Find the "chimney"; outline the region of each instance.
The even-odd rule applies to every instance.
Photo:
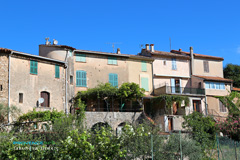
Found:
[[[149,50],[149,44],[146,44],[146,50],[150,51]]]
[[[150,47],[151,48],[151,52],[154,52],[154,44],[151,44]]]
[[[180,47],[179,52],[182,52],[182,49]]]
[[[120,49],[121,48],[117,48],[117,54],[121,54]]]
[[[193,47],[190,47],[190,54],[191,58],[190,63],[191,61],[191,67],[190,65],[191,69],[191,75],[194,75],[194,58]]]

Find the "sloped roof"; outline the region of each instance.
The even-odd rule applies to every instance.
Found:
[[[232,90],[235,91],[240,91],[240,88],[233,87]]]
[[[188,56],[177,54],[169,52],[163,51],[154,50],[154,52],[149,51],[151,50],[142,49],[142,51],[144,51],[153,54],[151,55],[156,55],[170,57],[177,57],[186,59],[190,59],[190,57]]]
[[[224,58],[220,57],[206,55],[194,53],[194,55],[195,57],[204,58],[218,60],[224,60]],[[189,56],[190,56],[190,52],[181,51],[177,50],[171,50],[172,53],[181,54],[185,54]]]
[[[193,75],[193,76],[204,79],[204,80],[217,81],[229,82],[233,82],[233,80],[220,77],[206,76]]]

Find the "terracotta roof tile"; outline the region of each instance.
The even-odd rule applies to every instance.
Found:
[[[231,90],[236,91],[240,91],[240,88],[233,87],[233,89]]]
[[[177,57],[181,58],[179,57],[186,59],[190,59],[190,57],[188,56],[183,55],[179,55],[174,53],[162,51],[158,51],[156,50],[153,52],[149,51],[145,49],[141,49],[152,54],[153,55],[159,55],[169,57]]]
[[[224,58],[220,57],[206,55],[194,53],[194,56],[197,57],[204,58],[213,59],[220,60],[224,60]],[[175,50],[171,50],[171,52],[178,54],[183,54],[190,55],[190,52],[187,52]]]
[[[206,76],[193,75],[193,76],[207,80],[216,81],[221,81],[228,82],[232,82],[233,80],[220,77]]]

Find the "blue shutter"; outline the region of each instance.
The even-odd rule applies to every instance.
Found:
[[[114,86],[118,88],[118,75],[116,73],[114,76]]]
[[[176,89],[175,91],[175,79],[173,78],[171,78],[171,89],[172,93],[175,93]]]
[[[83,71],[79,70],[77,71],[76,72],[76,86],[79,87],[86,87],[87,86],[86,75],[86,71]]]
[[[55,65],[55,78],[60,78],[60,72],[59,74],[60,70],[59,72],[59,66],[57,65]]]
[[[116,74],[110,73],[109,76],[109,82],[112,86],[117,87],[118,87],[118,75]]]
[[[76,62],[86,62],[86,55],[84,54],[76,54]]]
[[[143,78],[142,76],[141,81],[141,88],[144,88],[146,90],[144,91],[149,91],[148,80],[148,78]]]
[[[147,71],[147,65],[146,61],[142,61],[141,66],[142,64],[142,71]]]
[[[108,64],[112,64],[117,65],[117,58],[115,57],[108,57]]]
[[[172,70],[176,70],[177,69],[176,62],[176,58],[172,58]]]
[[[108,57],[108,64],[112,64],[112,57]]]
[[[38,72],[38,62],[36,61],[31,60],[30,63],[30,73],[33,74],[37,74]]]

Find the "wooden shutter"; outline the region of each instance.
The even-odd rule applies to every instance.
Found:
[[[59,78],[60,77],[60,73],[59,66],[57,65],[55,65],[55,78]]]
[[[118,87],[118,75],[116,74],[110,73],[109,76],[109,82],[112,86],[117,87]]]
[[[208,74],[209,70],[209,62],[207,61],[202,62],[204,63],[204,72],[207,72]]]
[[[86,77],[86,71],[84,71],[78,70],[80,71],[76,71],[76,86],[79,87],[86,87],[87,86]]]
[[[146,90],[144,91],[149,91],[148,80],[148,78],[143,78],[142,76],[141,81],[141,88],[144,88]]]

